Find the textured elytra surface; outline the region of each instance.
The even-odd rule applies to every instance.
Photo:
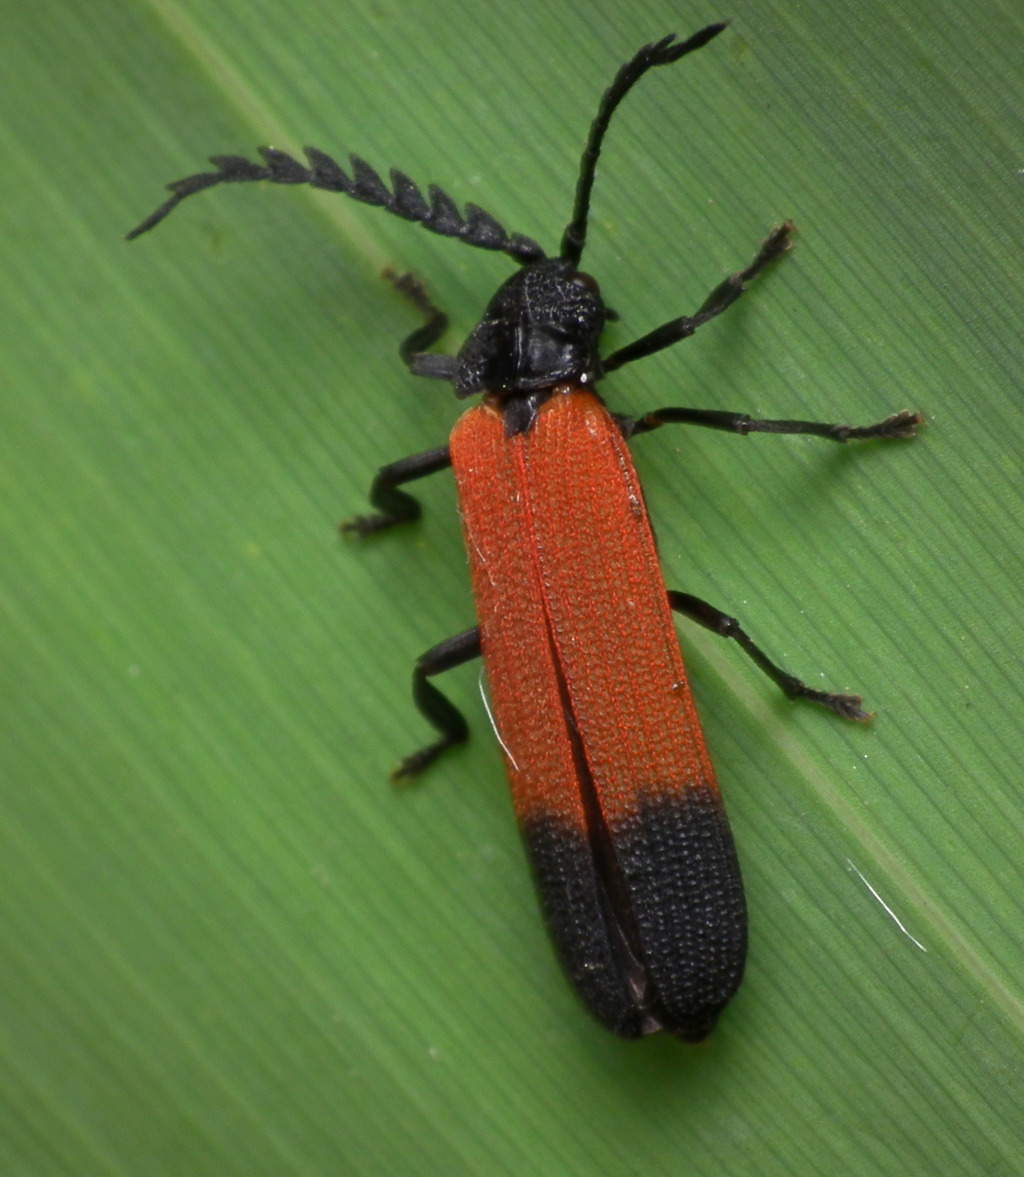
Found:
[[[688,687],[636,474],[620,431],[595,395],[565,386],[544,403],[528,432],[508,438],[500,410],[486,403],[463,416],[451,441],[495,720],[546,916],[567,971],[591,1011],[614,1031],[631,1036],[662,1027],[694,1039],[704,1035],[742,976],[746,940],[745,917],[738,865]]]
[[[524,824],[523,831],[544,914],[563,965],[585,1003],[604,1024],[623,1036],[638,1037],[652,1021],[693,1042],[705,1037],[739,985],[743,974],[747,936],[746,911],[739,868],[728,824],[721,806],[710,795],[696,792],[667,794],[640,806],[634,818],[611,831],[634,921],[635,957],[609,926],[611,904],[595,866],[590,842],[559,821],[536,817]],[[626,980],[632,967],[646,989],[632,992]]]
[[[644,1013],[638,1001],[636,988],[629,985],[632,973],[640,986],[644,979],[642,966],[632,960],[628,945],[616,934],[611,918],[611,905],[596,865],[590,840],[583,832],[555,818],[533,816],[521,828],[544,918],[563,968],[587,1009],[606,1027],[623,1037],[636,1038],[643,1034]]]
[[[641,803],[634,817],[614,829],[615,843],[650,981],[675,1031],[692,1040],[704,1037],[741,982],[746,955],[747,923],[742,881],[732,836],[719,797],[698,789],[681,793],[665,790],[662,796]]]

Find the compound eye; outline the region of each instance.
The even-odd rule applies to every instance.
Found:
[[[590,274],[583,272],[576,272],[572,278],[573,283],[585,289],[596,298],[600,299],[600,289],[598,283]]]

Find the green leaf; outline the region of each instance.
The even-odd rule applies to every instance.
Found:
[[[447,690],[473,721],[474,740],[405,792],[388,787],[387,769],[427,735],[407,693],[411,660],[473,617],[450,480],[427,480],[422,524],[360,545],[337,540],[336,520],[359,509],[378,465],[441,443],[459,410],[443,385],[409,378],[394,350],[415,316],[377,276],[386,263],[421,274],[464,334],[510,264],[336,196],[242,184],[193,197],[154,233],[126,246],[122,235],[160,202],[163,182],[203,169],[206,155],[310,144],[435,183],[553,249],[568,213],[584,131],[616,67],[647,39],[692,31],[723,13],[651,0],[630,5],[382,3],[42,0],[4,6],[3,428],[0,432],[2,905],[0,1172],[21,1175],[544,1174],[1014,1174],[1024,1153],[1019,1096],[1024,1023],[1021,891],[1022,360],[1024,107],[1018,71],[1024,16],[1006,4],[909,1],[734,5],[732,27],[704,51],[645,80],[613,125],[597,186],[587,261],[619,315],[609,348],[696,307],[723,275],[746,264],[771,225],[791,216],[800,230],[793,253],[697,339],[608,379],[602,391],[622,413],[676,404],[863,424],[914,407],[929,423],[916,442],[834,447],[812,438],[735,437],[669,428],[636,443],[668,581],[733,612],[770,654],[815,683],[862,692],[878,716],[868,730],[781,700],[736,648],[679,624],[749,887],[752,947],[746,983],[707,1045],[617,1042],[589,1021],[560,976],[539,920],[473,669],[451,674]]]

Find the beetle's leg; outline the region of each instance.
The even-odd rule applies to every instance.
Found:
[[[756,257],[746,269],[731,275],[716,287],[694,315],[678,317],[630,344],[616,351],[602,361],[603,371],[611,371],[635,360],[648,356],[692,335],[702,325],[723,312],[744,293],[747,283],[790,248],[789,235],[794,229],[793,223],[787,221],[773,231],[763,243]]]
[[[341,522],[341,532],[363,536],[389,528],[400,523],[415,521],[421,514],[420,503],[412,496],[397,489],[399,485],[425,476],[450,466],[451,462],[448,446],[410,456],[381,468],[374,479],[369,494],[370,503],[378,510],[373,514],[356,516]],[[422,283],[411,273],[399,274],[388,268],[383,275],[425,315],[426,322],[407,336],[399,346],[400,356],[413,373],[423,375],[449,376],[446,365],[454,371],[454,359],[429,353],[423,350],[437,342],[447,327],[447,316],[432,303]],[[426,371],[432,365],[437,371]]]
[[[422,282],[412,273],[398,274],[388,267],[382,275],[398,290],[423,314],[427,321],[404,339],[399,348],[400,357],[414,375],[451,380],[455,373],[456,358],[426,351],[444,334],[448,324],[447,316],[433,304]]]
[[[449,446],[444,446],[407,457],[381,468],[373,480],[369,494],[370,503],[378,509],[376,513],[351,517],[341,522],[342,533],[364,536],[389,528],[397,524],[414,521],[421,516],[420,502],[414,497],[396,488],[400,485],[424,477],[451,465]]]
[[[671,608],[722,636],[734,639],[769,678],[790,698],[805,698],[823,705],[843,718],[867,721],[872,716],[862,709],[860,696],[826,692],[809,687],[799,679],[772,662],[744,631],[737,620],[699,598],[679,591],[669,590],[668,597]]]
[[[394,781],[414,776],[424,769],[446,750],[468,740],[468,726],[462,713],[427,679],[479,656],[481,652],[480,632],[477,627],[453,636],[431,648],[418,659],[413,674],[413,697],[419,711],[440,734],[440,739],[420,749],[404,759],[391,775]]]
[[[691,424],[745,435],[750,433],[811,434],[840,442],[869,439],[908,439],[915,436],[917,426],[923,423],[922,414],[904,410],[870,426],[852,426],[844,424],[788,420],[759,419],[743,414],[727,411],[680,408],[665,408],[650,412],[636,419],[618,417],[621,427],[627,437],[647,432],[669,423]]]

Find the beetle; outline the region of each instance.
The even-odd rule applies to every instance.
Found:
[[[447,467],[454,469],[479,624],[429,649],[415,664],[413,700],[438,737],[400,763],[394,778],[412,777],[469,736],[466,720],[430,679],[481,654],[487,672],[494,721],[542,907],[564,969],[590,1012],[614,1033],[633,1039],[665,1029],[692,1043],[704,1039],[742,980],[747,946],[746,909],[736,851],[690,693],[671,616],[673,610],[736,642],[789,697],[814,701],[847,719],[868,720],[859,696],[814,690],[770,660],[733,617],[688,593],[666,590],[628,439],[674,422],[737,433],[809,434],[836,441],[912,438],[922,417],[906,410],[870,426],[768,419],[715,409],[663,408],[635,418],[609,412],[595,388],[598,378],[687,338],[742,296],[749,282],[790,249],[791,222],[773,229],[748,266],[719,283],[694,314],[679,316],[602,358],[598,342],[612,314],[581,262],[597,163],[612,115],[633,86],[651,69],[670,64],[707,44],[727,26],[718,22],[679,42],[673,34],[643,46],[618,72],[600,102],[582,157],[572,214],[555,257],[470,203],[463,214],[444,191],[431,185],[428,200],[406,174],[391,170],[391,187],[359,156],[351,156],[351,176],[321,150],[305,148],[308,165],[274,148],[261,148],[262,164],[236,156],[210,156],[216,169],[168,184],[172,196],[127,236],[134,238],[153,227],[186,197],[223,182],[265,181],[337,191],[480,249],[503,251],[521,268],[501,286],[455,357],[432,352],[448,323],[414,275],[387,275],[424,318],[399,348],[411,373],[452,382],[456,397],[483,396],[457,423],[448,444],[381,467],[369,490],[373,512],[347,521],[342,530],[364,537],[420,518],[420,504],[402,486]]]

